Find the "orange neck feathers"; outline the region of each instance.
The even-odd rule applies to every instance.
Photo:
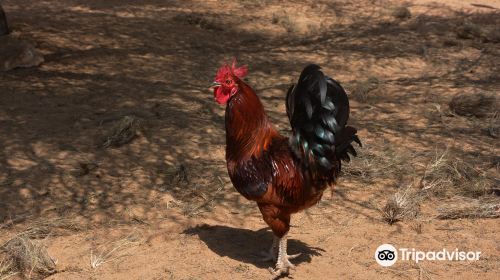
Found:
[[[266,115],[262,103],[252,88],[242,81],[238,80],[239,91],[228,103],[226,109],[225,123],[226,127],[226,159],[236,161],[245,161],[253,157],[259,157],[263,151],[267,150],[273,138],[279,135],[277,131],[273,128]]]

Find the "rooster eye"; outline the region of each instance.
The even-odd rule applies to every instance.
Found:
[[[232,84],[231,83],[231,80],[228,79],[224,82],[228,85]]]

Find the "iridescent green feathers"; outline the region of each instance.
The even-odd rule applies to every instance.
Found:
[[[340,160],[350,161],[348,153],[356,157],[356,152],[351,144],[354,141],[361,145],[354,128],[346,126],[349,115],[349,102],[346,93],[339,83],[323,74],[318,65],[312,64],[304,68],[297,84],[289,88],[287,95],[286,106],[293,133],[290,139],[290,145],[297,156],[301,159],[306,166],[328,171],[335,167],[334,162]]]

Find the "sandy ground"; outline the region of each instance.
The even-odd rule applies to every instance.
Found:
[[[223,108],[217,105],[208,89],[218,67],[235,56],[249,67],[248,83],[258,91],[274,124],[285,134],[289,128],[284,107],[285,91],[308,62],[316,63],[347,87],[374,76],[380,83],[366,101],[352,99],[351,123],[358,128],[365,148],[359,150],[361,157],[350,165],[362,170],[366,154],[384,154],[418,170],[437,154],[445,150],[498,178],[498,140],[485,132],[488,121],[442,114],[454,93],[500,92],[500,50],[498,42],[481,38],[457,38],[456,29],[466,20],[478,23],[487,35],[500,25],[500,1],[438,1],[418,0],[404,2],[413,15],[401,21],[392,15],[400,1],[172,1],[80,0],[48,1],[2,0],[14,35],[33,42],[46,58],[38,68],[18,69],[0,74],[0,243],[24,230],[43,224],[53,229],[42,240],[57,263],[57,272],[45,279],[268,279],[270,263],[259,261],[259,252],[269,246],[272,238],[255,205],[239,196],[230,184],[225,167]],[[500,221],[493,219],[435,220],[436,208],[444,203],[441,198],[429,198],[422,204],[420,220],[387,225],[380,212],[386,200],[410,179],[405,168],[382,164],[372,176],[363,178],[346,174],[333,193],[327,193],[319,205],[292,217],[289,247],[291,253],[301,252],[292,279],[497,279],[500,274]],[[477,262],[401,261],[389,268],[378,266],[372,255],[382,242],[425,251],[446,249],[483,252]],[[140,134],[130,143],[117,148],[102,148],[105,135],[125,116],[133,116],[141,122]]]

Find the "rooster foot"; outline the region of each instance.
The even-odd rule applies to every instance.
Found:
[[[287,255],[287,238],[286,234],[278,240],[278,256],[276,264],[275,269],[269,268],[272,275],[272,280],[278,279],[282,276],[288,276],[290,269],[295,269],[295,266],[289,261],[301,255],[302,254]]]
[[[277,262],[277,256],[275,252],[262,251],[260,254],[262,258],[260,260],[264,262],[273,261],[273,262]],[[287,259],[290,260],[294,259],[300,256],[301,254],[302,253],[297,253],[299,254],[287,255]],[[271,267],[270,269],[272,269]]]
[[[280,277],[289,275],[290,269],[295,269],[295,265],[294,265],[289,261],[301,255],[300,253],[298,254],[290,255],[286,255],[278,259],[275,269],[271,268],[269,268],[270,273],[271,272],[272,276],[271,280],[279,279]]]

